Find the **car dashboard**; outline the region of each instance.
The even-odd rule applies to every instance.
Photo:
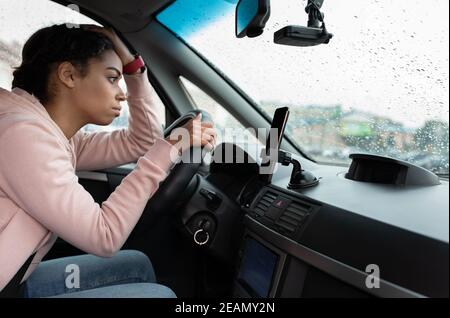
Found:
[[[313,171],[320,181],[318,186],[299,190],[288,189],[291,167],[280,166],[276,169],[271,183],[260,181],[258,160],[248,154],[253,152],[244,151],[246,162],[219,163],[214,161],[191,184],[193,195],[181,214],[185,232],[212,255],[230,264],[236,270],[232,291],[233,297],[448,297],[448,182],[442,180],[438,186],[396,186],[358,182],[344,178],[346,167],[319,165],[298,157],[305,168]]]

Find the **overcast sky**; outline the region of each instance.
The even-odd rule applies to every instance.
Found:
[[[326,0],[323,9],[329,31],[335,35],[330,44],[311,48],[297,48],[273,44],[273,33],[287,24],[306,24],[306,15],[303,10],[307,0],[272,1],[272,14],[263,36],[253,39],[235,39],[234,34],[234,24],[231,16],[204,30],[190,40],[203,54],[207,56],[257,101],[276,101],[280,107],[285,104],[307,105],[311,104],[330,105],[341,104],[346,109],[355,108],[387,116],[412,127],[421,126],[426,119],[439,119],[448,122],[449,112],[448,67],[449,48],[449,31],[448,0]],[[90,20],[82,19],[70,10],[64,10],[46,0],[0,0],[0,40],[24,42],[33,31],[51,23],[72,22],[85,23]]]

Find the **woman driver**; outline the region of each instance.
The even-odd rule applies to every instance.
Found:
[[[63,24],[41,29],[30,37],[22,51],[22,64],[14,72],[12,91],[0,89],[0,297],[173,297],[174,293],[169,288],[157,284],[151,263],[145,255],[136,251],[119,251],[139,219],[147,202],[158,188],[159,183],[166,178],[181,152],[193,146],[203,146],[212,150],[216,133],[211,123],[201,123],[199,116],[184,126],[190,137],[179,140],[164,139],[152,99],[153,93],[141,59],[132,55],[124,44],[112,30],[98,27],[68,28]],[[101,205],[96,204],[92,197],[78,182],[75,171],[101,169],[120,165],[137,160],[136,167]],[[79,130],[87,124],[108,125],[120,114],[120,102],[128,100],[130,116],[128,129],[111,132],[85,133]],[[85,252],[92,254],[40,262],[58,236]],[[79,270],[80,281],[66,282],[67,268],[74,263]],[[123,72],[128,91],[127,97],[118,84]]]

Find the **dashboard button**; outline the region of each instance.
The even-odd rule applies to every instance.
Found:
[[[278,196],[273,202],[272,205],[280,209],[284,210],[291,202],[291,200],[287,198],[282,196]]]

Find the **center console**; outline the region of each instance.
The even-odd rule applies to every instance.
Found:
[[[320,208],[320,206],[308,201],[292,197],[269,186],[263,188],[246,211],[245,222],[246,228],[242,245],[239,251],[239,258],[236,278],[235,279],[233,296],[246,298],[289,297],[369,297],[368,293],[362,291],[353,285],[334,278],[332,274],[337,274],[342,271],[341,264],[304,246],[300,242],[301,235],[308,225],[309,221]],[[362,285],[365,279],[356,271],[346,268],[354,283]]]

